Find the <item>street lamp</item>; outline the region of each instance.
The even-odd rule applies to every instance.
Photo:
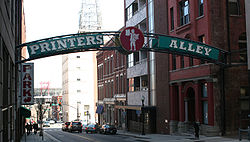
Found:
[[[144,128],[144,103],[145,97],[143,95],[141,99],[142,103],[141,111],[142,113],[142,133],[140,134],[145,135]]]

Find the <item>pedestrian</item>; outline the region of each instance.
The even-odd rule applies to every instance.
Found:
[[[26,123],[25,129],[26,127],[27,135],[31,134],[30,133],[30,127],[29,123]]]
[[[36,134],[38,129],[38,124],[36,123],[33,124],[34,134]]]
[[[199,126],[197,122],[194,122],[193,124],[195,131],[195,138],[198,139],[199,139]]]

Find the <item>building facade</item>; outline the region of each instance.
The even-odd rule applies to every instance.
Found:
[[[81,120],[85,123],[95,123],[95,96],[97,96],[96,83],[96,69],[95,52],[88,52],[84,53],[76,53],[62,56],[62,67],[63,75],[62,73],[63,89],[63,96],[62,100],[63,112],[63,121],[68,121]],[[84,115],[88,112],[89,115]]]
[[[23,1],[7,0],[2,0],[0,3],[0,26],[1,24],[0,31],[0,141],[19,141],[23,133],[23,129],[24,129],[23,125],[24,119],[20,114],[20,107],[21,105],[19,100],[18,91],[18,66],[15,62],[18,57],[17,54],[20,57],[21,53],[22,52],[16,53],[16,46],[22,43],[25,39],[25,28],[23,6]]]
[[[63,121],[81,120],[85,123],[93,123],[97,122],[97,114],[95,113],[96,107],[95,103],[97,100],[97,80],[96,52],[92,52],[76,53],[62,56],[62,60],[63,72],[62,71],[63,83],[62,81],[63,87],[63,96],[62,100],[63,112]],[[101,21],[100,4],[100,0],[82,0],[82,5],[79,17],[79,26],[78,33],[90,32],[94,32],[100,30],[101,30]]]
[[[125,124],[126,120],[125,111],[124,107],[126,103],[126,55],[121,54],[117,51],[99,51],[96,56],[97,60],[97,64],[98,76],[97,74],[98,82],[98,95],[97,108],[96,112],[99,116],[98,123],[101,124],[108,123],[114,125],[115,125],[119,128],[124,128],[125,130]],[[108,46],[113,47],[115,43],[111,40],[110,40],[103,46],[110,47]]]
[[[170,66],[169,64],[170,102],[171,113],[170,130],[171,133],[182,132],[191,132],[193,128],[193,123],[196,122],[200,124],[201,134],[210,135],[237,134],[239,128],[243,128],[247,126],[247,115],[249,112],[247,68],[246,43],[246,33],[244,0],[224,0],[220,1],[198,0],[194,1],[188,0],[174,0],[168,2],[168,34],[174,36],[200,42],[231,52],[228,56],[226,66],[220,66],[201,59],[197,59],[193,57],[188,57],[172,54],[169,56]]]
[[[128,130],[140,132],[143,129],[142,125],[144,125],[145,133],[167,133],[169,129],[168,128],[168,123],[170,119],[169,106],[169,97],[168,90],[169,92],[168,77],[168,54],[140,51],[140,52],[129,54],[127,58],[128,65],[127,68],[128,89],[127,96],[127,124]],[[166,1],[144,0],[125,0],[125,27],[133,26],[137,27],[143,32],[152,33],[167,34],[167,12],[166,8],[167,4]],[[145,38],[145,43],[150,43],[150,38]],[[150,49],[152,47],[148,44]]]

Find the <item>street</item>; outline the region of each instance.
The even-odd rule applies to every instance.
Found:
[[[54,141],[67,142],[74,142],[78,141],[89,142],[118,142],[116,141],[123,142],[128,142],[135,141],[135,138],[122,135],[117,134],[115,135],[106,135],[97,133],[91,134],[92,133],[87,134],[84,132],[80,133],[76,132],[69,133],[71,132],[63,131],[61,129],[61,123],[59,124],[53,124],[49,127],[45,127],[44,130],[44,131],[46,134],[52,137]]]

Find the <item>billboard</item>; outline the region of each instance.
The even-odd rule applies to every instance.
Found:
[[[22,88],[21,89],[22,99],[21,104],[24,105],[29,105],[34,104],[34,63],[23,63],[22,66],[21,71],[22,75],[20,76],[22,76],[21,83]]]

